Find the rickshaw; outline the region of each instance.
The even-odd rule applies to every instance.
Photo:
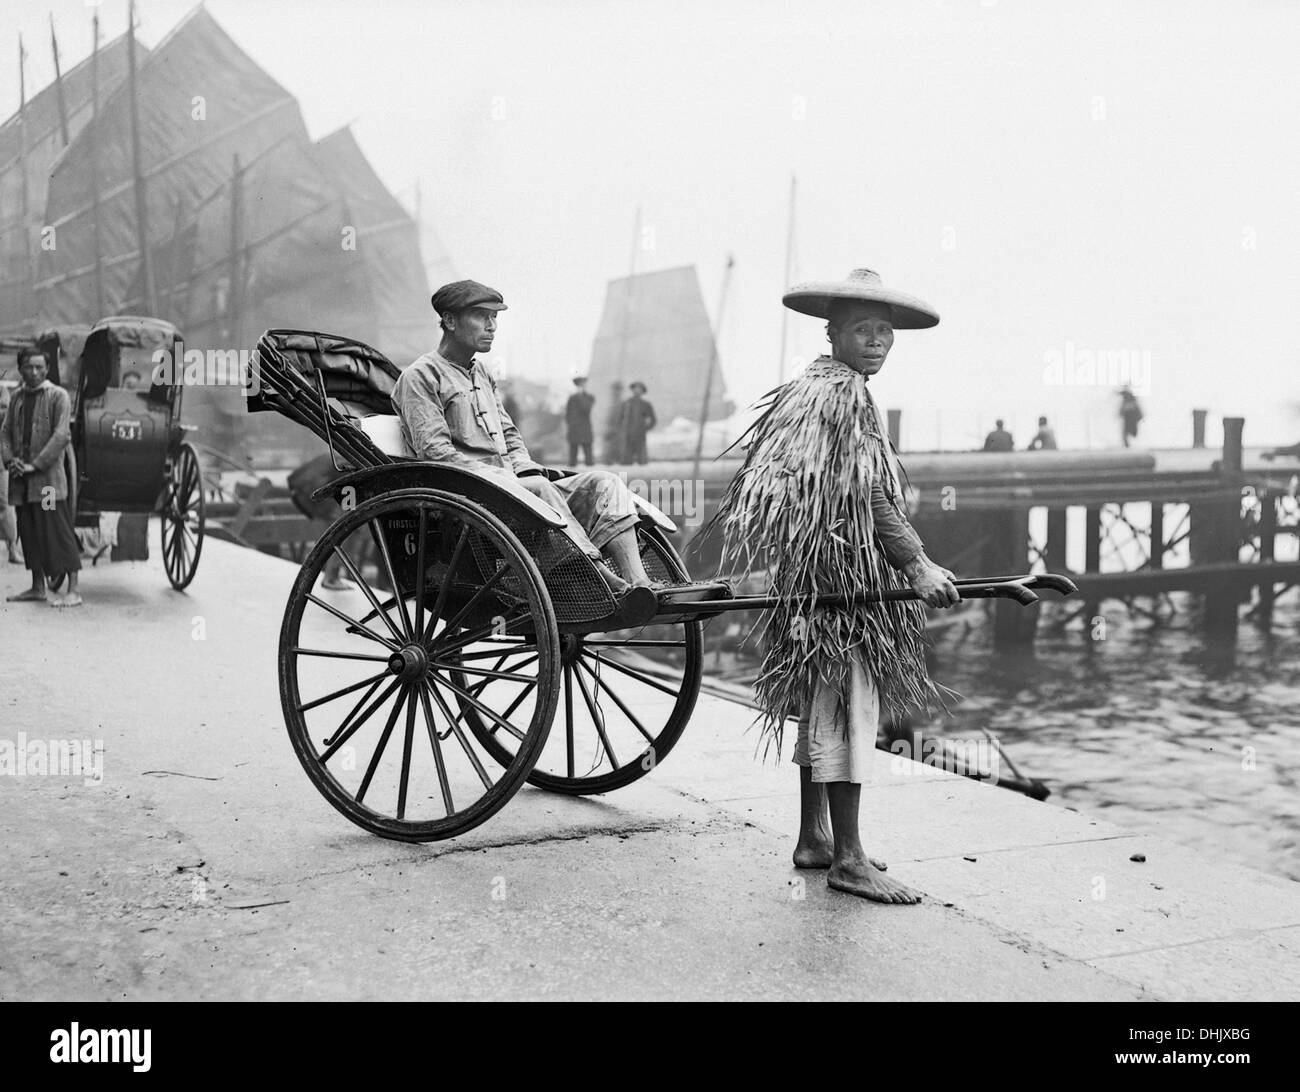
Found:
[[[667,757],[691,717],[703,677],[703,621],[723,613],[772,606],[765,596],[736,596],[725,581],[693,582],[669,538],[675,524],[657,508],[636,497],[640,554],[656,588],[637,588],[616,600],[588,558],[562,532],[560,515],[505,475],[410,457],[390,400],[400,369],[369,345],[339,335],[280,329],[264,332],[253,355],[248,410],[275,410],[325,440],[340,476],[317,492],[338,501],[342,512],[309,552],[293,580],[277,645],[281,707],[294,751],[317,790],[350,821],[376,835],[416,843],[461,835],[494,815],[526,781],[550,792],[578,795],[605,793],[637,781]],[[1007,597],[1028,605],[1045,589],[1067,594],[1076,589],[1065,577],[1042,574],[957,582],[963,598]],[[318,579],[332,556],[340,560],[357,586],[355,592],[318,592]],[[356,561],[362,546],[373,546],[373,572]],[[902,590],[884,592],[884,598],[914,598]]]
[[[67,390],[72,400],[72,444],[78,470],[76,493],[76,526],[97,526],[101,512],[160,513],[163,564],[172,587],[182,591],[194,578],[203,546],[205,508],[199,459],[193,446],[183,439],[191,427],[181,424],[183,383],[153,383],[156,373],[155,353],[160,349],[174,355],[182,342],[176,328],[163,320],[133,315],[104,318],[92,327],[62,326],[39,333],[35,342],[46,356],[49,379]]]

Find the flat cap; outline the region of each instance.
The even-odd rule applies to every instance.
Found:
[[[438,315],[462,310],[472,307],[482,307],[489,310],[500,311],[508,309],[501,294],[495,290],[474,280],[460,280],[440,287],[431,297],[431,303]]]

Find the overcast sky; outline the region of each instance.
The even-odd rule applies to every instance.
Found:
[[[1111,387],[1062,383],[1090,352],[1127,350],[1148,385],[1146,439],[1173,444],[1189,442],[1193,406],[1210,409],[1214,444],[1221,414],[1245,415],[1247,443],[1300,440],[1300,366],[1293,321],[1300,295],[1300,6],[1291,1],[1052,3],[1036,0],[776,3],[759,0],[484,0],[472,3],[443,0],[210,0],[206,7],[231,36],[299,100],[314,137],[349,122],[383,180],[410,205],[416,184],[456,272],[500,288],[510,304],[499,341],[508,371],[560,383],[586,369],[608,279],[629,272],[636,206],[643,210],[638,269],[696,264],[710,313],[716,314],[726,254],[736,261],[719,344],[730,393],[745,402],[775,384],[779,369],[789,176],[798,174],[795,279],[837,278],[862,265],[935,305],[943,320],[933,331],[901,332],[877,387],[884,404],[903,408],[905,445],[973,446],[1001,412],[1024,443],[1039,412],[1052,416],[1064,443],[1115,441]],[[47,18],[52,11],[68,68],[90,51],[87,0],[0,0],[0,114],[17,108],[16,32],[28,38],[30,88],[52,79]],[[141,40],[154,45],[193,6],[186,0],[140,0]],[[787,357],[812,357],[825,344],[817,321],[791,315]],[[105,38],[125,28],[127,0],[104,0],[99,7]]]

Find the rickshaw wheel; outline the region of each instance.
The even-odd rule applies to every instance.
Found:
[[[552,602],[536,565],[504,522],[474,502],[439,490],[415,488],[378,495],[345,512],[315,545],[300,568],[287,605],[280,637],[279,672],[283,712],[295,752],[315,786],[337,810],[363,829],[384,837],[413,843],[459,836],[494,815],[522,785],[545,744],[555,711],[560,665],[559,639]],[[460,647],[492,633],[518,636],[535,649],[534,689],[527,719],[509,726],[516,748],[499,758],[475,739],[452,709],[467,691],[449,671]],[[330,558],[337,558],[357,585],[356,590],[315,593],[316,584]],[[377,576],[372,580],[354,560],[353,536],[375,545]],[[387,747],[400,723],[401,746]],[[382,583],[401,590],[393,597],[375,586]],[[344,718],[339,698],[353,706]]]
[[[171,461],[161,509],[161,533],[163,562],[171,586],[178,591],[187,587],[195,576],[203,544],[205,520],[205,501],[198,455],[191,444],[181,444],[176,455]]]
[[[665,758],[685,730],[698,696],[703,666],[702,622],[691,620],[628,631],[561,635],[562,688],[558,696],[555,731],[527,781],[540,789],[568,795],[600,794],[624,787],[651,772]],[[464,663],[512,674],[532,671],[526,642],[515,638],[494,638],[466,651]],[[672,546],[654,528],[638,528],[642,557],[651,575],[684,581],[690,578]],[[507,679],[461,677],[458,683],[481,704],[493,705],[504,719],[510,718],[519,684]],[[462,700],[461,710],[474,735],[500,760],[508,755],[513,740],[497,725],[488,724],[469,702]],[[667,667],[648,659],[651,655],[669,658]]]

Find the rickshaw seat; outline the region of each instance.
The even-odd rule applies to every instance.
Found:
[[[396,415],[370,414],[360,418],[356,423],[378,449],[389,457],[414,459],[414,453],[406,442],[401,426],[400,420]]]

